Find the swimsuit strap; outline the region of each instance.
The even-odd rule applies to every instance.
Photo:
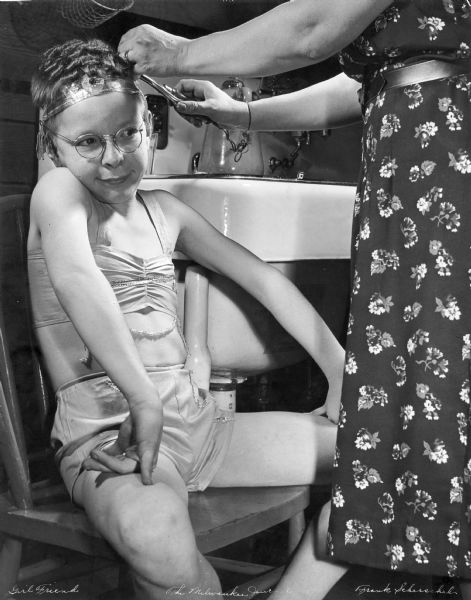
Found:
[[[136,195],[137,199],[141,204],[144,208],[148,216],[157,235],[162,246],[163,248],[162,240],[153,218],[146,204],[141,195],[137,191]]]
[[[156,222],[153,217],[148,207],[139,192],[137,192],[136,195],[137,198],[144,208],[150,220],[159,240],[162,249],[165,254],[167,251],[167,245],[164,244],[165,238],[164,234],[163,236],[161,231],[158,230],[162,228],[159,228],[156,224]],[[157,223],[160,224],[158,220],[157,219]]]
[[[165,254],[172,254],[172,247],[170,243],[165,216],[158,201],[154,201],[147,205],[138,191],[136,194],[138,200],[144,207],[158,235],[162,248]]]

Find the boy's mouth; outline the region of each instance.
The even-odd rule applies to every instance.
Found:
[[[118,177],[103,178],[102,177],[100,181],[106,185],[111,185],[111,186],[115,185],[119,185],[125,182],[129,176],[129,174]]]

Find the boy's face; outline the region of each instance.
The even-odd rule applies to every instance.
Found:
[[[67,108],[56,117],[51,127],[53,131],[74,141],[85,134],[112,135],[119,130],[130,126],[142,130],[142,143],[134,152],[125,153],[116,148],[111,139],[106,137],[106,148],[99,158],[85,158],[79,155],[75,147],[54,135],[53,138],[57,151],[56,165],[68,168],[98,200],[112,204],[122,203],[132,198],[147,167],[148,149],[148,138],[144,121],[144,106],[139,96],[120,92],[113,92],[98,96],[91,97]]]

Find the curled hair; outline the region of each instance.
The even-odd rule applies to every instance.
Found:
[[[67,106],[63,99],[62,93],[76,83],[79,87],[84,79],[93,80],[123,80],[138,92],[134,82],[132,67],[130,63],[119,56],[116,50],[106,43],[97,39],[91,39],[85,40],[75,39],[52,47],[43,53],[39,67],[32,77],[31,89],[33,104],[43,110],[44,120],[53,119],[57,113]],[[55,143],[49,131],[40,120],[37,141],[37,153],[40,159],[46,151],[52,156],[57,155]],[[141,97],[144,101],[144,122],[149,135],[151,126],[144,97],[141,92]]]
[[[49,107],[57,103],[60,96],[62,86],[80,82],[83,76],[109,78],[119,78],[133,80],[132,65],[121,58],[113,48],[103,41],[96,39],[84,40],[74,39],[52,47],[44,52],[39,66],[32,79],[31,89],[33,104],[48,111]]]

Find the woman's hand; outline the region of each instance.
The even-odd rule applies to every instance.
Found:
[[[137,77],[141,74],[145,74],[163,77],[178,74],[178,56],[187,43],[186,38],[173,35],[147,24],[143,24],[130,30],[123,35],[118,46],[118,51],[121,56],[134,64],[134,71]]]
[[[197,126],[203,124],[197,118],[198,115],[205,116],[221,125],[228,127],[235,127],[243,129],[247,128],[249,124],[249,110],[246,103],[232,99],[229,95],[224,92],[211,82],[191,79],[183,79],[177,84],[176,89],[190,99],[187,101],[180,101],[176,106],[176,110],[183,115],[191,122]]]

